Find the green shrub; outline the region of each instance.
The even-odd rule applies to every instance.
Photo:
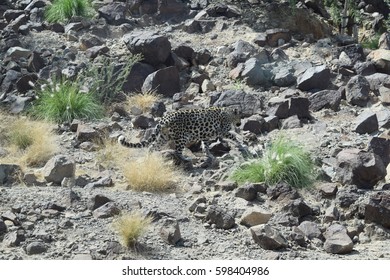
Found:
[[[114,60],[107,57],[98,57],[101,61],[97,63],[89,65],[79,77],[80,84],[88,84],[91,92],[103,103],[107,105],[117,100],[119,95],[122,91],[122,88],[132,67],[136,62],[140,61],[142,57],[139,55],[132,55],[127,58],[125,63],[118,64]]]
[[[93,9],[90,0],[54,0],[52,5],[48,6],[45,12],[45,17],[48,22],[65,22],[75,16],[84,17],[91,17],[93,13]]]
[[[88,93],[84,93],[79,90],[79,86],[75,82],[59,80],[59,82],[55,80],[52,84],[47,84],[45,88],[38,93],[38,98],[34,103],[32,110],[32,115],[40,119],[44,119],[60,123],[65,122],[70,122],[74,119],[97,119],[103,116],[103,108],[92,94]]]
[[[381,35],[377,33],[371,38],[367,38],[361,42],[362,47],[367,49],[371,49],[374,50],[379,48],[379,40]]]
[[[292,187],[301,188],[310,186],[314,180],[314,164],[310,157],[309,153],[299,146],[290,141],[283,138],[279,138],[271,144],[271,146],[267,148],[262,158],[246,164],[241,167],[232,174],[232,178],[240,183],[247,182],[264,182],[270,185],[276,184],[280,182],[285,182],[291,185]]]

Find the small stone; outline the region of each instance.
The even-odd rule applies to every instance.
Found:
[[[113,185],[113,181],[111,177],[103,177],[97,181],[89,183],[84,187],[89,188],[107,187],[111,187]]]
[[[93,210],[94,210],[102,206],[107,203],[112,201],[112,200],[105,196],[100,194],[94,195],[96,196],[91,197],[88,203],[88,209]]]
[[[238,186],[237,182],[231,181],[222,181],[215,184],[215,188],[216,190],[231,191],[237,188]]]
[[[27,245],[26,249],[26,253],[29,255],[41,254],[46,252],[48,248],[47,247],[45,244],[46,243],[35,241],[37,242],[31,242],[31,243]]]
[[[199,196],[201,197],[196,198],[191,204],[189,208],[189,209],[190,212],[194,212],[198,205],[202,203],[205,204],[207,201],[205,197],[203,196]]]
[[[255,242],[259,244],[263,249],[270,250],[274,250],[286,248],[288,246],[288,242],[280,232],[280,231],[267,224],[264,224],[260,225],[254,226],[250,228],[250,231]]]
[[[334,254],[346,254],[351,252],[353,248],[353,242],[349,236],[348,237],[347,231],[345,227],[339,224],[333,224],[325,231],[324,236],[326,240],[324,244],[324,248],[326,252]]]
[[[298,227],[298,229],[302,231],[302,232],[308,239],[319,238],[322,236],[321,232],[316,223],[308,221],[303,221]]]
[[[250,227],[258,225],[267,223],[270,219],[272,215],[272,213],[267,210],[264,209],[259,207],[252,207],[254,208],[247,209],[243,214],[240,221],[240,224]]]
[[[218,228],[224,229],[228,229],[232,228],[235,224],[235,220],[233,216],[225,210],[218,206],[214,205],[211,205],[209,209],[206,216],[206,221],[212,224],[215,224],[215,227]]]
[[[252,201],[256,199],[257,195],[257,191],[255,187],[251,184],[247,184],[236,189],[235,192],[235,196],[238,197],[242,198],[248,201]]]
[[[76,137],[77,135],[77,140],[79,140],[81,142],[90,141],[92,142],[97,140],[98,138],[99,140],[99,133],[93,128],[87,125],[83,124],[79,124],[77,128]]]
[[[3,220],[1,218],[0,221],[0,235],[1,235],[7,232],[7,227]]]
[[[160,229],[160,235],[163,240],[167,243],[172,245],[176,245],[181,239],[181,235],[179,225],[176,219],[168,218],[166,219],[165,219],[161,228]]]
[[[1,217],[4,221],[7,220],[11,221],[14,225],[18,225],[19,223],[19,221],[17,217],[14,213],[10,211],[7,211],[3,213],[2,212]]]
[[[93,211],[93,216],[96,218],[107,218],[112,217],[119,214],[120,213],[120,209],[112,202],[107,202],[107,203],[102,206],[101,206]]]
[[[19,246],[21,242],[25,240],[25,236],[23,231],[18,231],[20,230],[16,231],[9,232],[5,234],[2,242],[5,246],[10,247],[12,247]]]
[[[335,196],[338,190],[337,184],[333,183],[323,183],[325,184],[321,184],[318,189],[321,194],[323,198],[330,198]]]

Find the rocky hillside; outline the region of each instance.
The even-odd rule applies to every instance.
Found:
[[[390,35],[386,32],[389,7],[384,0],[354,1],[345,34],[340,36],[338,19],[343,6],[342,1],[288,1],[134,0],[126,1],[92,0],[93,13],[90,18],[77,16],[63,22],[49,22],[44,13],[51,4],[48,0],[20,0],[0,2],[0,221],[0,259],[390,259],[390,190],[386,167],[390,161],[390,108]],[[120,149],[110,141],[124,134],[136,142],[149,135],[159,118],[166,112],[189,108],[201,108],[211,106],[237,107],[243,116],[238,136],[251,155],[246,155],[222,140],[212,144],[211,151],[215,158],[210,166],[201,165],[202,153],[198,144],[184,151],[193,161],[175,167],[171,177],[170,162],[165,162],[154,171],[148,166],[132,176],[146,175],[161,180],[167,173],[173,181],[165,191],[139,190],[125,178],[129,175],[111,162],[119,159],[122,165],[133,164],[132,169],[142,166],[147,150]],[[238,184],[231,179],[231,173],[248,160],[262,156],[270,142],[281,135],[303,146],[310,154],[316,166],[316,180],[311,188],[295,188],[284,182],[275,184],[255,183]],[[40,130],[31,130],[36,124],[32,110],[40,99],[42,90],[58,77],[78,86],[85,94],[93,90],[94,81],[106,68],[114,74],[96,89],[105,115],[95,119],[77,118],[39,123]],[[111,222],[121,213],[138,210],[154,219],[134,248],[125,248],[120,242]],[[28,131],[38,153],[28,154],[29,141],[20,152],[8,145],[18,120],[24,123],[16,132]],[[157,99],[145,108],[130,98],[140,94],[152,93]],[[120,80],[119,74],[133,58],[131,70]],[[352,37],[353,20],[358,28],[358,41]]]

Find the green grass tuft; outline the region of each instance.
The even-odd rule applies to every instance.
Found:
[[[240,183],[249,182],[265,182],[266,184],[273,185],[281,182],[285,182],[296,188],[302,188],[310,186],[314,181],[314,164],[308,152],[307,152],[301,147],[283,138],[279,138],[269,147],[266,150],[262,158],[250,163],[244,165],[232,173],[232,178]]]
[[[368,49],[375,50],[379,48],[379,41],[381,34],[378,34],[378,33],[373,36],[369,38],[367,38],[361,42],[362,47]]]
[[[32,114],[39,119],[43,119],[60,123],[67,122],[71,123],[73,119],[97,119],[103,117],[103,108],[92,94],[80,92],[78,85],[69,81],[59,80],[61,81],[56,81],[51,85],[48,84],[45,88],[38,93],[38,98],[34,103],[32,110]]]
[[[65,22],[69,20],[75,16],[84,17],[88,18],[93,16],[93,9],[90,0],[54,0],[52,5],[48,6],[45,12],[45,17],[47,21],[52,23],[57,22]]]

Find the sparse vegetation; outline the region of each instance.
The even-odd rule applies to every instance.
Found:
[[[129,213],[123,214],[113,221],[113,227],[118,233],[120,240],[121,244],[126,247],[130,247],[135,245],[151,223],[152,219],[149,217],[144,217],[141,213],[137,212],[133,212]]]
[[[168,191],[173,188],[178,181],[181,175],[177,167],[171,162],[166,159],[158,152],[135,153],[130,149],[126,148],[114,141],[106,140],[103,144],[102,148],[97,152],[96,163],[108,169],[115,169],[120,170],[124,177],[129,189],[140,191],[161,192]]]
[[[153,90],[142,93],[138,93],[132,96],[128,97],[126,103],[126,107],[130,108],[134,106],[142,110],[143,113],[147,112],[155,102],[159,99],[159,95]]]
[[[9,152],[6,157],[1,160],[3,161],[20,165],[23,167],[30,166],[40,166],[44,164],[57,152],[58,148],[55,137],[50,124],[39,121],[33,121],[26,118],[18,118],[8,117],[0,128],[0,133],[2,137],[0,141],[3,146]]]
[[[52,23],[57,22],[65,22],[76,16],[83,17],[92,17],[93,13],[93,8],[90,0],[54,0],[52,5],[48,6],[45,12],[45,18],[47,21]]]
[[[313,182],[314,176],[314,164],[310,157],[309,153],[299,146],[290,141],[281,137],[274,141],[266,150],[262,158],[246,164],[244,165],[233,173],[232,178],[239,182],[264,182],[271,185],[281,182],[285,182],[296,188],[301,188],[310,186]]]
[[[110,169],[122,166],[126,161],[126,158],[122,156],[125,155],[129,155],[132,151],[123,146],[118,144],[117,140],[104,139],[100,145],[101,148],[97,151],[96,160],[97,164],[102,166],[107,169]]]
[[[153,152],[151,153],[146,153],[145,155],[134,160],[125,162],[122,168],[123,173],[131,189],[138,191],[166,191],[173,188],[179,177],[179,174],[173,163],[166,160],[160,153]]]
[[[46,87],[38,92],[38,98],[34,103],[32,110],[32,115],[40,119],[57,122],[57,123],[70,122],[74,119],[97,119],[103,116],[103,108],[92,94],[81,92],[79,86],[75,83],[61,79],[60,81],[54,80],[53,84],[47,84]]]
[[[361,44],[363,48],[371,49],[374,50],[379,48],[379,41],[381,34],[377,33],[375,35],[369,38],[362,40]]]
[[[114,60],[107,57],[99,57],[100,62],[92,64],[86,68],[79,78],[79,85],[88,84],[89,86],[89,92],[93,93],[99,101],[106,105],[108,105],[117,100],[120,93],[130,71],[134,64],[142,59],[142,55],[132,55],[126,58],[125,63],[118,64]]]

